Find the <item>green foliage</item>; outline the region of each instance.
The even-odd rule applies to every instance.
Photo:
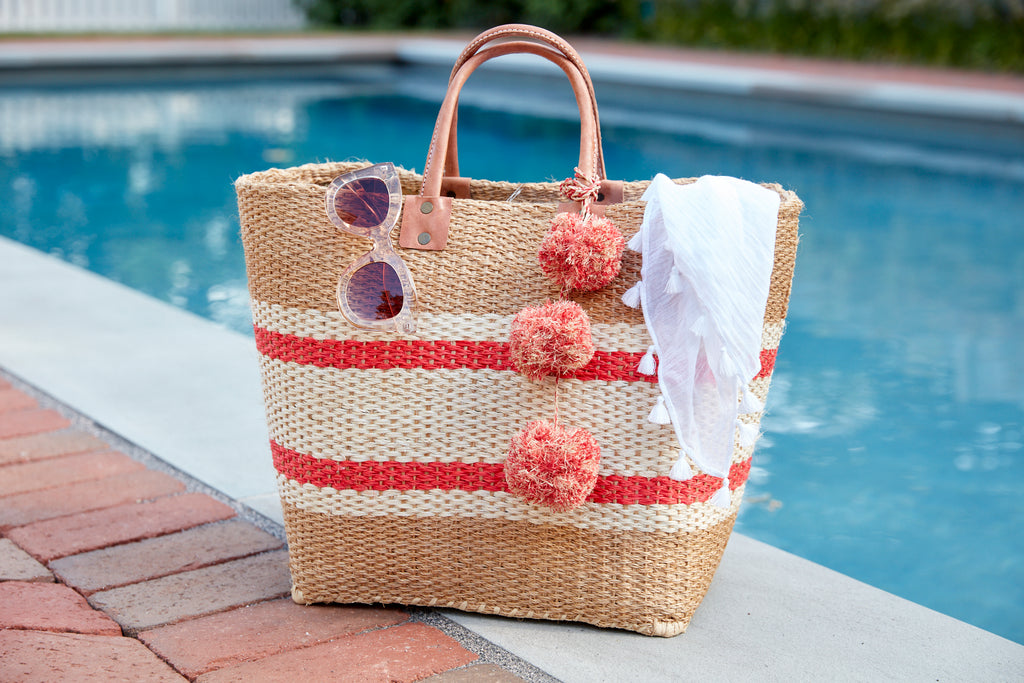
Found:
[[[905,62],[1024,72],[1024,0],[387,0],[297,0],[315,24],[378,29],[481,29],[507,22],[532,23],[565,34],[593,34],[700,47],[721,48],[863,60]]]
[[[754,2],[715,0],[655,0],[651,17],[637,28],[634,37],[679,44],[865,60],[907,62],[1003,70],[1024,71],[1024,4],[1015,0],[980,0],[955,2],[951,0],[883,1],[857,0],[773,0]]]
[[[623,20],[635,2],[620,2],[616,0],[390,0],[383,2],[376,0],[295,0],[306,12],[314,24],[379,29],[419,28],[424,29],[481,29],[504,23],[528,23],[543,26],[557,32],[610,34],[622,32]]]

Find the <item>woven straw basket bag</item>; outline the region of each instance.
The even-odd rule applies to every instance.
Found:
[[[549,416],[552,408],[552,381],[529,382],[510,366],[508,342],[511,319],[521,309],[559,298],[559,290],[538,267],[538,247],[562,201],[558,183],[513,184],[459,177],[455,133],[458,92],[472,70],[485,60],[515,51],[538,54],[563,68],[576,93],[582,121],[580,168],[605,179],[593,85],[576,51],[554,34],[532,27],[511,24],[480,34],[458,58],[430,145],[424,176],[397,169],[405,208],[393,246],[410,271],[418,296],[415,334],[362,329],[349,323],[340,310],[336,291],[342,271],[370,250],[370,241],[336,229],[325,212],[325,193],[335,176],[370,166],[366,163],[328,163],[265,171],[238,178],[236,186],[269,432],[288,538],[294,598],[297,602],[382,603],[446,607],[516,617],[579,621],[664,637],[683,632],[711,582],[737,515],[754,448],[735,446],[729,479],[731,502],[726,508],[708,502],[723,480],[700,473],[685,482],[667,476],[680,451],[673,429],[645,419],[660,393],[656,378],[636,371],[650,343],[642,312],[622,304],[621,296],[640,277],[641,255],[627,249],[619,277],[597,292],[571,296],[589,313],[596,353],[589,365],[558,382],[560,419],[591,431],[601,448],[601,465],[596,486],[583,505],[562,513],[508,493],[502,469],[512,436],[527,422]],[[785,319],[795,258],[800,200],[792,193],[769,184],[781,197],[771,284],[763,328],[761,370],[749,389],[764,401]],[[629,239],[641,226],[645,204],[639,200],[649,182],[603,182],[600,209]]]

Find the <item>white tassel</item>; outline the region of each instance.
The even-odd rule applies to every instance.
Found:
[[[638,230],[635,234],[627,243],[628,248],[635,252],[642,252],[642,230]]]
[[[659,396],[656,403],[652,409],[648,417],[649,422],[656,424],[666,425],[671,424],[671,418],[666,406],[665,401],[663,396]]]
[[[741,447],[750,447],[755,444],[760,435],[759,430],[757,425],[737,421],[738,441]]]
[[[625,292],[622,297],[622,302],[626,305],[632,308],[640,308],[641,304],[641,294],[643,285],[642,281],[638,281],[636,284]]]
[[[744,387],[742,391],[742,398],[740,402],[740,412],[745,414],[761,412],[764,408],[764,404],[752,394],[748,387]]]
[[[648,347],[647,351],[641,359],[636,370],[640,373],[645,375],[652,376],[656,374],[657,370],[655,358],[655,350],[653,345]]]
[[[686,481],[692,478],[694,474],[692,469],[687,461],[685,456],[681,454],[680,456],[673,466],[669,474],[670,479],[678,481]]]
[[[731,506],[731,496],[729,486],[728,478],[723,478],[723,483],[721,488],[711,497],[710,502],[717,507],[727,508]]]
[[[665,288],[665,293],[670,294],[678,294],[682,292],[684,288],[684,283],[680,274],[677,268],[672,267],[668,281]]]
[[[717,371],[721,376],[728,377],[736,375],[738,371],[732,357],[727,352],[726,348],[723,345],[719,358]]]
[[[705,335],[707,324],[706,316],[701,314],[697,319],[690,327],[690,331],[695,335],[702,338]]]

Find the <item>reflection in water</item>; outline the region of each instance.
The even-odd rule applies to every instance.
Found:
[[[230,133],[290,137],[301,126],[300,111],[304,103],[338,93],[339,87],[306,84],[281,93],[279,87],[263,86],[152,88],[127,89],[115,88],[41,90],[12,89],[0,95],[0,155],[70,148],[118,148],[180,150],[183,144],[225,141]]]
[[[0,232],[167,301],[195,311],[237,330],[250,328],[248,305],[235,296],[222,296],[226,288],[245,292],[245,282],[231,182],[240,174],[264,166],[263,150],[291,150],[307,133],[306,108],[327,96],[342,96],[352,89],[328,84],[308,83],[282,90],[278,85],[237,85],[229,87],[149,86],[132,89],[114,87],[0,90],[0,190],[11,199],[0,223]]]
[[[852,143],[816,145],[810,134],[796,147],[768,130],[738,136],[732,128],[666,114],[658,131],[608,125],[604,131],[609,174],[625,179],[724,173],[757,181],[776,181],[797,191],[806,203],[789,327],[782,344],[739,530],[915,601],[1023,641],[1024,545],[1016,528],[1024,479],[1024,367],[1019,352],[1024,331],[1024,180],[1002,159],[960,168],[927,149],[885,157],[865,129],[864,155]],[[246,333],[250,325],[232,182],[238,175],[272,165],[358,157],[422,168],[437,104],[398,97],[356,97],[340,84],[301,83],[45,91],[0,88],[0,191],[6,198],[0,233],[61,256]],[[575,164],[579,134],[575,124],[463,107],[459,117],[460,162],[467,175],[523,181],[566,176]]]

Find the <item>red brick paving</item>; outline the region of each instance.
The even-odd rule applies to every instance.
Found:
[[[54,582],[54,577],[48,569],[18,547],[10,539],[2,538],[0,542],[0,581],[47,582]]]
[[[218,612],[288,595],[291,589],[287,552],[282,550],[224,563],[96,593],[89,598],[91,604],[107,613],[125,628],[135,631]]]
[[[0,466],[49,458],[66,455],[107,449],[107,445],[96,437],[86,433],[71,429],[57,432],[49,432],[14,438],[0,439]]]
[[[520,679],[492,664],[472,665],[477,656],[434,627],[413,621],[399,610],[359,606],[298,606],[291,601],[286,552],[278,539],[241,520],[230,507],[204,494],[184,494],[181,482],[145,467],[92,436],[68,427],[69,421],[54,411],[36,408],[37,402],[0,379],[0,529],[7,538],[0,539],[0,681],[183,681],[191,679],[264,681],[286,676],[310,680],[367,681],[413,681],[448,672],[457,678],[437,678],[438,683],[457,683],[468,680],[507,683]]]
[[[183,492],[185,487],[181,482],[168,475],[152,470],[140,469],[126,473],[39,491],[34,491],[6,497],[0,512],[0,530],[58,517],[101,509],[115,505],[150,500]]]
[[[58,413],[51,410],[25,410],[0,413],[0,439],[23,436],[61,429],[70,426],[70,422]]]
[[[390,626],[407,621],[408,615],[398,610],[359,606],[299,606],[287,597],[140,633],[139,638],[161,657],[187,676],[192,677],[217,669],[324,642],[364,631]]]
[[[465,665],[476,660],[478,656],[466,650],[453,639],[434,628],[420,623],[407,623],[389,628],[356,635],[268,657],[259,661],[229,667],[200,676],[197,680],[203,683],[256,683],[286,680],[305,680],[362,683],[402,683],[420,680],[430,675]]]
[[[37,401],[31,397],[19,391],[8,388],[0,387],[0,413],[37,407]]]
[[[121,629],[110,617],[91,608],[84,597],[69,587],[54,583],[35,583],[8,581],[0,583],[0,630],[11,629],[68,632],[101,635],[121,635]]]
[[[0,681],[102,681],[106,683],[138,683],[143,680],[148,683],[183,682],[188,680],[178,674],[137,640],[131,638],[28,631],[0,630]]]
[[[10,465],[4,469],[4,476],[0,483],[0,496],[5,496],[43,490],[74,483],[104,478],[116,474],[144,469],[143,465],[122,454],[108,451],[109,452],[70,455],[41,461]]]
[[[59,559],[50,563],[51,568],[63,582],[86,594],[200,568],[238,558],[280,548],[282,541],[244,521],[228,520],[146,540],[102,549]]]
[[[14,528],[6,532],[7,536],[33,556],[45,562],[70,555],[128,542],[146,539],[234,516],[234,511],[228,506],[204,494],[184,494],[148,502],[124,504],[115,507],[46,520]]]

